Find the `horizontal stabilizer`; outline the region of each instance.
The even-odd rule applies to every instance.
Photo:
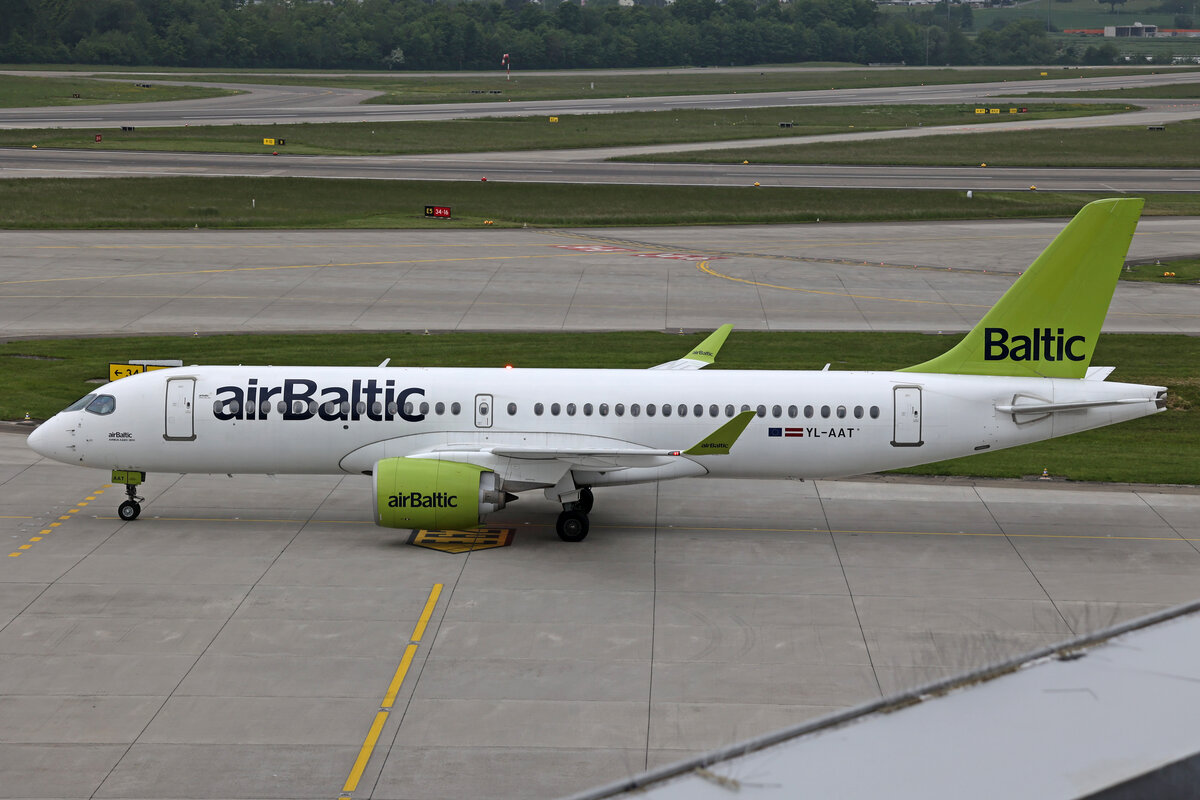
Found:
[[[1102,366],[1098,367],[1089,367],[1084,377],[1085,380],[1102,381],[1106,380],[1116,368],[1109,366]]]
[[[1003,413],[1022,414],[1043,414],[1103,407],[1156,402],[1153,398],[1132,398],[1056,403],[1034,403],[1014,405],[997,405],[996,410]]]

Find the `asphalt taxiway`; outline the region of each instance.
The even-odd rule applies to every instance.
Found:
[[[357,231],[7,232],[0,258],[0,337],[113,334],[300,331],[675,330],[710,329],[727,322],[752,330],[871,330],[962,331],[972,326],[1065,224],[1065,220],[1000,221],[596,229],[445,231]],[[1200,324],[1196,287],[1120,282],[1106,322],[1108,331],[1198,333]],[[1138,259],[1193,257],[1200,252],[1200,218],[1147,218],[1141,220],[1129,256]]]
[[[606,97],[553,100],[500,99],[496,101],[397,105],[363,104],[364,100],[380,92],[354,89],[235,83],[222,84],[205,76],[180,79],[184,83],[236,90],[243,94],[203,99],[139,103],[0,109],[0,128],[107,128],[124,125],[155,127],[194,125],[226,125],[313,122],[353,122],[456,119],[460,118],[664,110],[674,108],[715,108],[726,109],[815,105],[857,105],[911,103],[957,103],[1022,94],[1102,89],[1139,88],[1200,81],[1200,73],[1150,70],[1138,74],[1089,77],[1060,77],[980,83],[925,85],[796,91],[724,93],[650,97]],[[715,69],[706,74],[719,75],[729,71]],[[919,71],[913,70],[914,79],[919,81]],[[753,73],[756,69],[731,71]],[[796,67],[795,72],[812,71]]]
[[[583,544],[565,545],[553,533],[554,507],[538,497],[519,500],[493,522],[514,532],[508,547],[453,554],[407,545],[408,534],[371,525],[369,480],[361,477],[247,477],[151,475],[141,520],[123,524],[114,513],[122,491],[101,472],[40,461],[16,434],[0,443],[0,649],[0,793],[3,797],[188,798],[531,798],[559,796],[1194,598],[1200,581],[1200,493],[1194,490],[1001,483],[776,482],[684,481],[598,492],[591,535]]]

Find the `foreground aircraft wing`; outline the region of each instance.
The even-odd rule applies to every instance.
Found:
[[[736,415],[706,437],[689,448],[673,450],[623,447],[601,448],[568,448],[558,449],[500,445],[483,447],[479,451],[502,457],[532,460],[556,460],[572,466],[605,466],[619,468],[650,466],[667,457],[727,455],[756,413],[753,409]]]
[[[656,370],[695,370],[703,368],[714,363],[716,355],[732,329],[732,324],[726,324],[721,326],[712,333],[683,358],[660,364],[650,368]]]

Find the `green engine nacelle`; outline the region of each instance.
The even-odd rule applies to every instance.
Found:
[[[384,527],[422,529],[463,529],[478,526],[485,515],[504,507],[508,495],[499,490],[499,477],[488,469],[469,464],[429,459],[389,458],[377,462],[373,471],[376,524]]]

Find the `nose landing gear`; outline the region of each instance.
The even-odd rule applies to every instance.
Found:
[[[125,521],[133,521],[139,517],[141,510],[140,501],[145,498],[136,495],[136,487],[141,485],[145,479],[145,472],[114,470],[112,474],[112,483],[124,484],[128,499],[120,504],[118,511],[119,517]]]

